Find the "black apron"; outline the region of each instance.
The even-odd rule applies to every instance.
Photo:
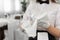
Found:
[[[49,40],[56,40],[56,38],[48,32],[46,31],[41,30],[37,30],[37,34],[39,32],[47,32],[48,34],[48,36]],[[37,38],[38,34],[35,38],[31,37],[29,37],[29,40],[37,40]]]

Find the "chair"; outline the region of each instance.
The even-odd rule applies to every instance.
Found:
[[[5,26],[0,27],[0,40],[3,40],[5,37],[4,30],[5,30],[9,29],[7,27],[7,25],[3,25]]]

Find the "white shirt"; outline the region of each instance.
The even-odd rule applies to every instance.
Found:
[[[49,19],[49,20],[52,26],[53,25],[54,27],[54,23],[56,27],[60,29],[60,5],[58,4],[53,3],[47,4],[41,4],[32,2],[32,4],[31,2],[27,9],[24,15],[23,20],[23,25],[22,26],[25,30],[29,37],[35,37],[36,36],[37,24],[37,20],[43,18],[45,20],[44,18],[47,14]],[[46,19],[46,21],[47,21],[47,20]]]

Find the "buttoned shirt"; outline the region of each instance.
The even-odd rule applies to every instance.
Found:
[[[43,3],[43,4],[33,2],[28,5],[30,6],[28,6],[26,11],[23,17],[23,22],[22,20],[23,25],[22,23],[22,28],[25,29],[25,30],[29,37],[35,37],[36,36],[36,32],[38,24],[38,22],[37,21],[41,19],[46,20],[44,21],[49,21],[52,26],[53,24],[53,27],[55,27],[59,29],[60,29],[60,5],[59,4],[51,3],[47,4]],[[39,30],[41,29],[39,28],[38,28]],[[45,19],[48,18],[47,20]]]

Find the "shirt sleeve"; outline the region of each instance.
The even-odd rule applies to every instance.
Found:
[[[29,36],[34,37],[36,34],[36,30],[35,23],[36,25],[35,19],[32,15],[31,17],[31,9],[32,11],[31,6],[29,6],[26,11],[23,17],[22,26],[22,27],[26,32]]]
[[[56,28],[60,29],[60,6],[57,11],[56,20]]]
[[[30,7],[28,7],[24,15],[23,14],[22,26],[24,29],[28,27],[29,26],[31,26],[31,19],[33,18],[30,17],[31,15]]]

